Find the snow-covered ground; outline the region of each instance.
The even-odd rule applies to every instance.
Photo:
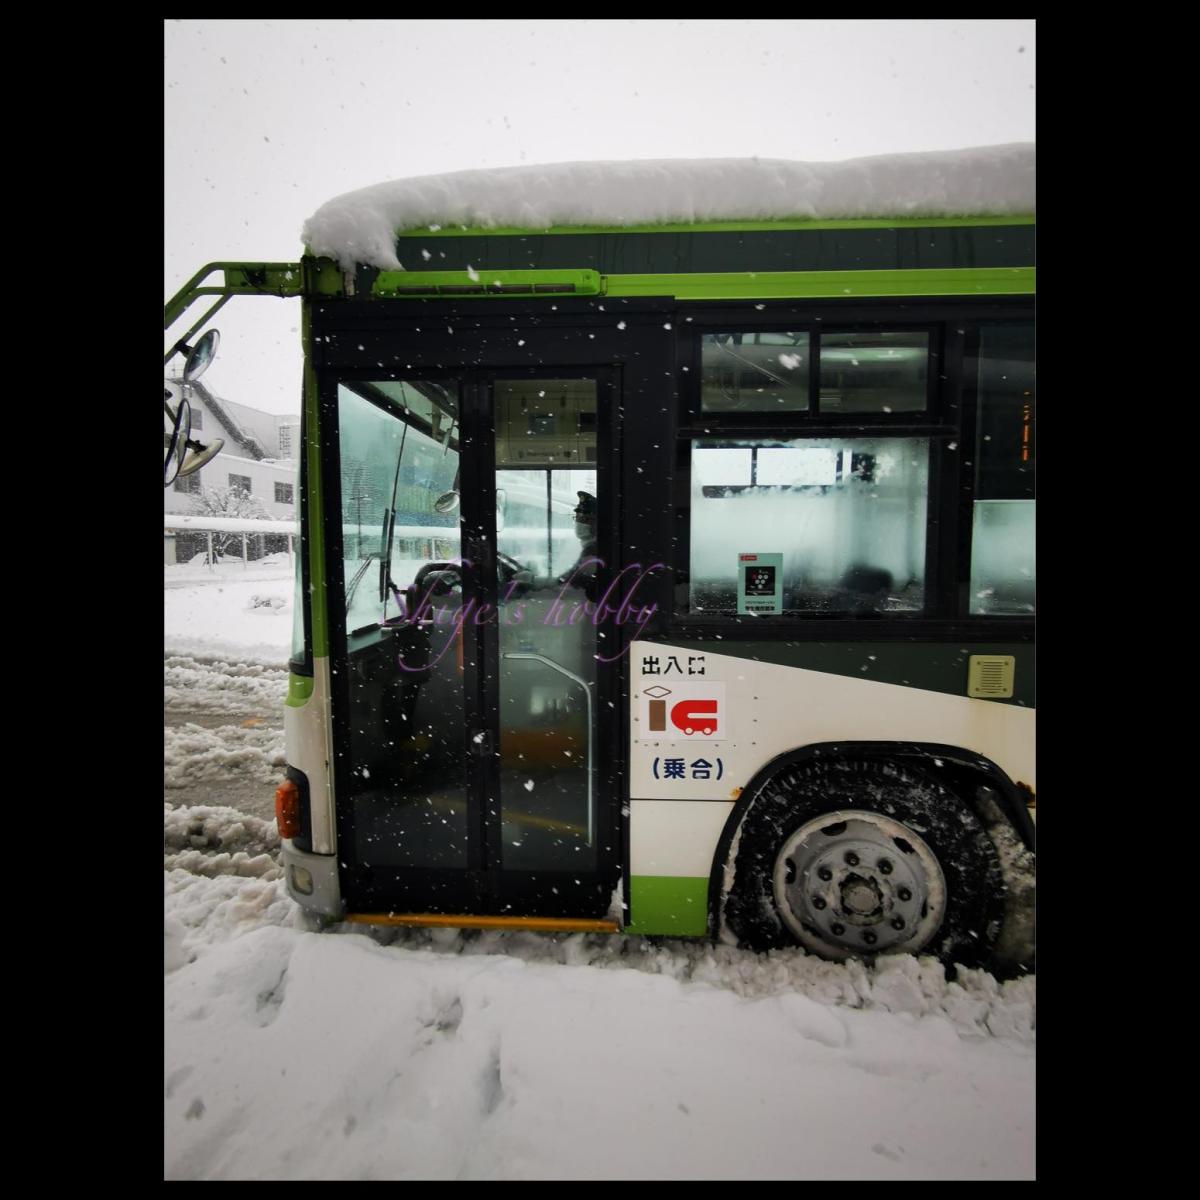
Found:
[[[1034,1177],[1035,979],[998,983],[984,972],[962,971],[952,983],[935,961],[902,956],[869,968],[824,962],[794,951],[763,956],[699,943],[583,935],[402,931],[343,925],[316,933],[287,896],[275,861],[279,843],[273,821],[221,800],[249,783],[268,794],[281,766],[281,730],[263,727],[282,702],[291,624],[291,579],[237,579],[235,569],[166,588],[165,989],[165,1172],[168,1179],[695,1179],[1026,1179]],[[179,805],[198,776],[215,801]]]
[[[224,561],[212,569],[198,563],[164,567],[165,645],[167,652],[217,654],[228,652],[245,660],[285,667],[290,647],[294,578],[284,555],[279,555],[262,564]]]

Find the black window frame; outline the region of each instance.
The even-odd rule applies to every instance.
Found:
[[[973,459],[977,451],[979,407],[979,365],[983,329],[997,326],[1030,326],[1033,340],[1033,361],[1036,374],[1037,328],[1034,314],[1032,310],[1024,314],[999,317],[981,317],[965,321],[962,333],[961,381],[961,477],[956,499],[955,525],[957,537],[953,559],[957,568],[952,585],[955,617],[967,622],[998,621],[1006,624],[1033,620],[1036,614],[991,613],[970,613],[970,583],[973,550],[974,509],[976,501],[978,466]],[[1037,391],[1035,383],[1033,399],[1033,480],[1036,500],[1037,473]]]
[[[842,426],[867,423],[881,426],[923,424],[937,420],[946,390],[940,385],[945,373],[943,368],[946,352],[946,322],[889,318],[827,320],[811,312],[786,323],[774,315],[786,310],[753,304],[749,312],[730,325],[696,313],[685,322],[689,343],[679,357],[684,376],[684,426],[730,420],[768,429],[798,421]],[[822,334],[908,332],[926,333],[928,340],[926,367],[926,405],[923,409],[894,412],[822,412],[820,406],[820,369]],[[752,333],[757,332],[808,333],[808,409],[755,412],[704,411],[703,403],[702,337],[723,333]]]
[[[311,679],[314,674],[313,652],[312,585],[310,566],[311,537],[310,522],[316,521],[319,529],[323,520],[322,514],[310,512],[308,484],[308,395],[302,397],[300,422],[298,432],[298,470],[299,536],[293,544],[298,558],[302,604],[302,646],[298,656],[293,646],[290,652],[288,665],[290,674]]]
[[[344,606],[334,599],[345,594],[339,389],[346,388],[368,403],[425,434],[431,433],[420,417],[374,387],[373,383],[442,380],[458,386],[460,412],[476,429],[481,409],[490,410],[497,379],[594,378],[597,382],[597,407],[609,415],[599,419],[596,469],[610,533],[601,535],[601,558],[610,561],[619,535],[619,499],[614,481],[605,478],[614,461],[612,443],[620,369],[610,364],[584,363],[580,365],[526,364],[388,369],[333,365],[319,371],[320,449],[324,485],[321,518],[325,532],[328,652],[334,677],[331,683],[335,792],[344,798],[352,795],[348,749],[351,745],[350,652],[355,631],[347,629]],[[466,868],[399,867],[411,895],[428,893],[431,885],[446,903],[459,906],[447,911],[506,913],[515,899],[527,899],[521,889],[536,887],[531,915],[572,915],[574,909],[561,880],[578,873],[585,882],[599,876],[622,878],[621,862],[628,862],[627,851],[619,851],[628,828],[619,815],[627,794],[611,803],[612,827],[603,828],[596,869],[586,872],[500,868],[500,822],[491,823],[486,840],[469,842]],[[482,448],[476,441],[476,474],[462,474],[461,554],[468,579],[496,578],[496,562],[486,534],[476,531],[481,518],[495,511],[494,433],[485,435]],[[488,640],[489,667],[484,666],[484,627],[467,621],[471,639],[464,650],[465,741],[471,729],[499,726],[499,684],[495,658],[499,640]],[[490,796],[499,795],[499,759],[496,755],[487,769],[468,779],[469,820],[481,822]],[[627,755],[620,726],[607,728],[609,777],[622,778]],[[599,673],[595,703],[611,707],[618,702],[623,685],[620,671]],[[354,807],[339,800],[336,822],[338,845],[355,846]],[[371,887],[369,868],[353,859],[355,887]],[[459,449],[460,424],[450,446]]]
[[[274,502],[278,504],[283,504],[294,505],[294,484],[280,481],[274,481],[274,487],[275,495]],[[286,489],[287,494],[286,497],[281,497],[280,492],[281,489]]]
[[[675,597],[669,620],[672,627],[724,633],[732,628],[770,629],[776,634],[842,621],[859,628],[895,621],[901,625],[955,618],[952,585],[945,578],[950,547],[943,539],[958,500],[954,481],[946,476],[945,449],[959,437],[957,386],[962,372],[950,370],[950,363],[961,364],[962,332],[957,315],[919,312],[919,306],[902,301],[856,302],[853,309],[826,303],[797,304],[748,301],[737,306],[726,304],[681,313],[676,357],[681,369],[679,420],[676,430],[673,492]],[[777,616],[743,616],[733,613],[696,613],[690,609],[691,493],[691,446],[698,440],[723,437],[786,440],[844,437],[926,438],[929,442],[929,482],[926,507],[924,604],[919,610],[871,613],[785,611]],[[702,410],[701,338],[707,334],[757,331],[809,332],[809,409],[780,412],[706,412]],[[911,330],[928,334],[926,408],[896,412],[822,412],[819,404],[822,333],[902,332]],[[915,309],[911,317],[897,315],[901,306]]]

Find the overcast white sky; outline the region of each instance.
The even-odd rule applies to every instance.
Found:
[[[599,159],[768,157],[824,162],[874,154],[948,149],[1035,140],[1035,23],[1031,20],[921,21],[696,20],[442,21],[173,20],[165,22],[165,298],[209,260],[298,261],[302,222],[324,202],[342,192],[391,179],[482,167]],[[266,297],[233,299],[216,317],[223,343],[205,382],[227,398],[281,414],[300,411],[299,303]]]

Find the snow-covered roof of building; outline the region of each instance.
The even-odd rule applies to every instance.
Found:
[[[236,444],[246,449],[253,459],[260,460],[270,457],[267,446],[254,433],[248,430],[242,420],[247,412],[257,412],[222,398],[198,380],[193,380],[188,384],[193,400],[198,399],[216,416],[218,423]],[[259,416],[270,419],[268,414],[260,412]],[[172,383],[179,384],[179,379],[172,379]]]
[[[227,413],[235,419],[244,431],[251,435],[264,452],[262,457],[273,458],[278,456],[279,440],[278,428],[281,423],[290,422],[298,422],[298,417],[281,418],[276,414],[269,413],[222,397],[221,401]]]
[[[396,232],[431,227],[543,229],[566,226],[623,226],[755,220],[973,216],[1026,214],[1034,212],[1035,147],[1029,142],[960,150],[882,155],[835,162],[812,163],[766,158],[584,162],[467,171],[403,179],[357,190],[329,200],[306,221],[302,235],[310,253],[335,259],[344,268],[359,263],[384,269],[404,269],[396,254]]]

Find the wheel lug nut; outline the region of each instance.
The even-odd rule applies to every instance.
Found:
[[[902,901],[907,901],[911,899],[912,895],[911,890],[905,887],[900,887],[897,892],[898,898]]]
[[[854,866],[858,865],[860,860],[858,855],[852,851],[848,851],[844,857],[845,862],[850,866]]]
[[[866,944],[875,944],[877,940],[877,935],[872,931],[868,930],[863,932],[863,939]]]
[[[827,904],[826,900],[820,896],[815,896],[812,900],[812,906],[818,910],[822,910],[826,908]]]
[[[902,917],[896,916],[891,922],[892,927],[897,930],[902,930],[905,926],[905,922]]]
[[[886,875],[891,874],[893,867],[889,859],[881,859],[878,864],[878,868],[882,874]]]
[[[818,871],[818,877],[823,881],[828,881],[832,879],[832,871],[827,867],[822,866]]]
[[[831,925],[831,932],[836,936],[841,936],[845,931],[844,926],[839,923],[835,923]]]

